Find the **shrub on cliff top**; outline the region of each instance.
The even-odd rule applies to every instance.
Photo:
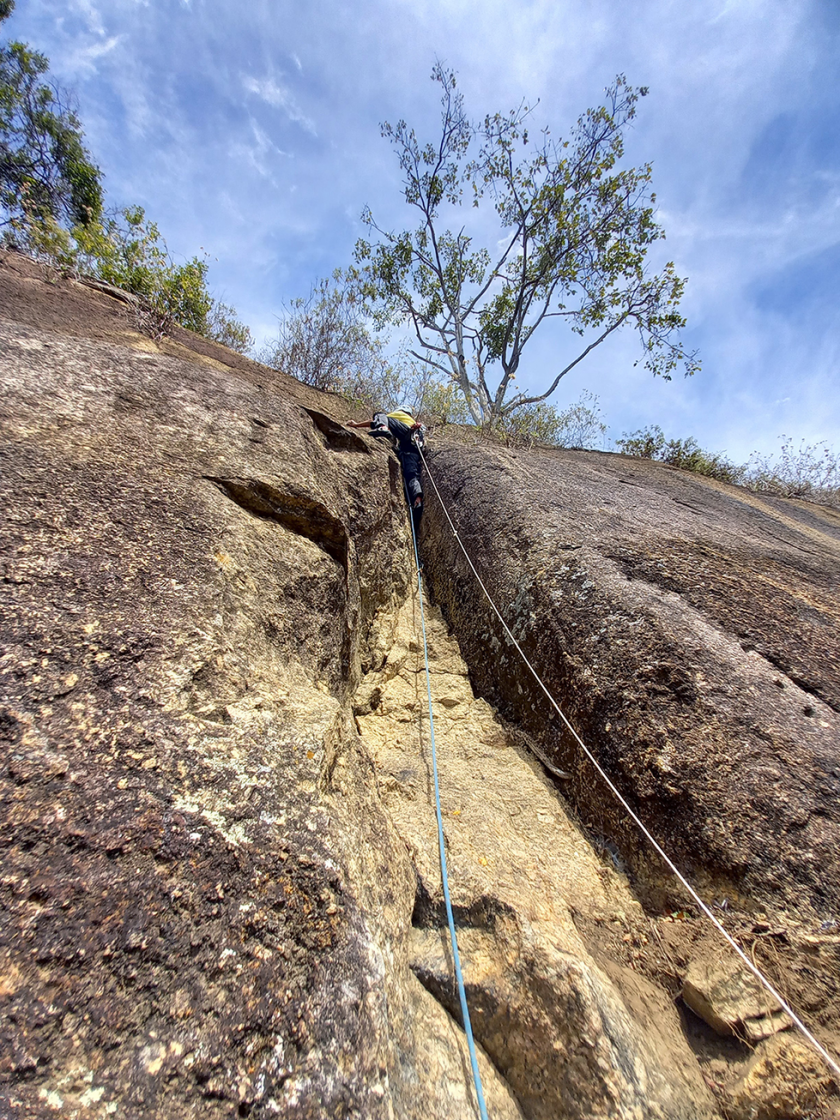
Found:
[[[840,454],[824,442],[808,445],[802,440],[797,448],[792,439],[783,435],[781,451],[778,458],[753,453],[746,466],[746,484],[753,490],[789,497],[797,497],[833,505],[840,506]]]
[[[733,484],[741,483],[746,469],[738,466],[721,454],[716,454],[703,450],[694,438],[667,440],[659,426],[652,425],[647,428],[639,430],[616,441],[617,446],[624,454],[663,462],[676,467]]]
[[[783,436],[781,452],[777,458],[753,453],[745,465],[736,465],[725,457],[703,450],[694,438],[668,440],[658,425],[651,425],[616,441],[617,448],[626,455],[658,461],[731,484],[741,485],[751,490],[786,497],[798,497],[824,504],[840,506],[840,455],[824,442],[808,445],[803,440],[797,448],[792,439]]]
[[[148,220],[142,207],[127,207],[74,232],[76,247],[74,263],[77,269],[141,297],[157,321],[159,333],[166,333],[173,321],[200,334],[207,334],[212,301],[206,286],[207,262],[195,257],[181,265],[174,263],[155,223]]]
[[[607,429],[602,420],[597,396],[584,389],[578,401],[562,410],[543,402],[523,406],[501,417],[494,428],[509,445],[527,447],[542,445],[578,449],[602,448]]]
[[[267,365],[285,372],[306,384],[322,390],[342,391],[350,381],[358,387],[365,382],[376,383],[384,376],[387,366],[382,341],[372,335],[366,323],[358,295],[337,270],[331,278],[322,279],[313,286],[308,296],[292,299],[283,309],[276,340],[266,343],[259,354],[259,360]]]

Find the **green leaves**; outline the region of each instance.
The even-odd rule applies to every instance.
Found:
[[[580,449],[591,449],[603,446],[608,427],[603,423],[597,396],[584,389],[579,400],[561,411],[546,403],[533,403],[504,411],[497,417],[494,428],[510,445],[528,447],[544,445]]]
[[[249,327],[238,319],[235,308],[216,300],[212,300],[210,310],[206,318],[206,328],[205,333],[207,337],[231,349],[243,354],[249,354],[253,348],[253,337]]]
[[[0,224],[13,239],[16,234],[24,236],[28,225],[49,219],[66,227],[95,220],[101,211],[102,195],[99,170],[92,162],[83,142],[83,135],[78,117],[66,104],[66,96],[57,88],[40,81],[49,68],[46,57],[17,41],[0,45]],[[0,20],[11,13],[11,5],[0,9]]]
[[[4,239],[65,270],[81,271],[142,297],[144,324],[153,334],[166,333],[175,323],[244,351],[251,348],[250,331],[236,319],[234,310],[213,300],[207,288],[208,261],[198,257],[175,265],[155,223],[148,221],[141,207],[129,207],[104,216],[101,174],[84,146],[82,129],[76,113],[68,106],[66,94],[41,80],[50,67],[45,56],[16,41],[0,45],[0,228],[4,228]],[[0,22],[9,16],[14,6],[12,0],[0,0]]]
[[[159,333],[165,333],[173,322],[200,334],[210,335],[210,317],[214,304],[207,288],[208,263],[197,256],[182,264],[174,264],[156,224],[148,220],[142,207],[127,207],[99,220],[73,228],[77,249],[76,268],[141,297],[147,305],[155,321]]]
[[[723,455],[711,453],[702,449],[693,437],[667,440],[658,425],[652,425],[645,429],[641,429],[616,441],[616,445],[623,454],[653,460],[732,484],[749,483],[747,466],[737,466]]]
[[[787,497],[794,497],[840,507],[840,455],[825,443],[808,445],[803,440],[797,448],[790,437],[783,436],[781,450],[777,457],[753,452],[745,464],[738,465],[724,455],[703,450],[693,437],[682,439],[667,439],[659,426],[652,425],[618,439],[615,444],[622,453],[635,457],[657,460],[668,465],[757,491]]]
[[[622,167],[624,132],[647,88],[633,89],[622,74],[616,78],[602,105],[584,112],[568,139],[554,140],[545,128],[535,143],[528,126],[533,110],[524,103],[507,113],[488,114],[478,126],[468,121],[453,73],[437,63],[431,76],[441,87],[441,131],[438,143],[421,145],[404,121],[381,129],[393,145],[404,175],[403,192],[419,219],[413,230],[397,233],[379,228],[369,210],[363,216],[372,236],[356,245],[357,272],[372,313],[383,320],[408,323],[432,365],[449,373],[459,385],[477,423],[489,423],[512,406],[505,399],[527,342],[544,319],[561,318],[580,336],[596,335],[541,394],[513,398],[513,407],[546,399],[566,373],[617,329],[630,324],[639,332],[645,364],[655,374],[668,377],[681,362],[691,374],[697,367],[696,357],[683,351],[674,335],[684,323],[676,310],[684,285],[670,263],[658,275],[647,270],[647,252],[665,234],[655,219],[651,166]],[[473,233],[459,213],[465,194],[471,204]],[[500,380],[492,393],[487,380],[494,371]],[[489,205],[495,214],[496,230],[487,221]],[[480,231],[484,245],[473,244]]]

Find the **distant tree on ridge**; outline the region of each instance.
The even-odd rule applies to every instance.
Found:
[[[585,112],[567,140],[553,140],[546,129],[531,143],[528,106],[487,116],[477,125],[468,120],[453,72],[437,62],[431,75],[441,88],[441,132],[436,142],[422,144],[405,121],[382,125],[382,135],[392,142],[402,171],[404,200],[418,213],[415,227],[393,232],[380,227],[368,209],[363,216],[371,235],[357,242],[355,277],[378,321],[408,325],[415,337],[418,357],[458,384],[475,424],[491,425],[518,407],[543,401],[554,392],[563,377],[617,329],[633,326],[641,337],[645,366],[667,379],[680,363],[690,375],[699,367],[695,355],[684,350],[676,336],[685,323],[678,310],[685,283],[669,262],[656,274],[645,264],[649,248],[665,235],[655,220],[650,165],[619,169],[624,133],[646,88],[633,89],[622,75],[616,78],[601,107]],[[543,392],[511,392],[525,346],[544,319],[562,318],[574,333],[590,337],[576,357],[562,368]],[[480,211],[471,233],[469,215],[459,212],[466,202]],[[483,206],[495,209],[495,227],[487,234]],[[493,387],[494,366],[500,375]]]

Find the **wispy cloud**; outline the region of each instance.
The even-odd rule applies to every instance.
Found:
[[[274,144],[270,137],[252,118],[249,125],[253,142],[249,145],[238,141],[232,146],[232,153],[236,159],[244,158],[248,165],[254,169],[260,177],[267,180],[275,187],[279,186],[271,164],[274,157],[288,157],[289,153],[284,151]],[[226,202],[229,206],[229,197]]]
[[[113,35],[108,38],[79,47],[70,58],[71,68],[79,75],[95,71],[98,60],[111,53],[120,43],[123,39],[123,35]]]
[[[95,34],[104,36],[106,33],[102,15],[93,0],[71,0],[71,10],[75,10],[79,12],[87,24],[89,30]]]
[[[256,96],[273,107],[282,109],[291,121],[299,125],[313,135],[318,135],[314,123],[301,109],[289,89],[272,77],[261,79],[246,75],[243,79],[243,85],[246,91]]]

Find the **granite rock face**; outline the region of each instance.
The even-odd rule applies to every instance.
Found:
[[[412,562],[398,466],[384,448],[341,426],[349,406],[182,331],[157,344],[137,332],[126,305],[7,255],[0,258],[0,483],[3,493],[0,545],[0,851],[0,1115],[104,1120],[108,1117],[463,1118],[476,1113],[443,919]],[[421,544],[441,612],[429,608],[429,647],[451,880],[485,1095],[491,1117],[682,1118],[717,1116],[706,1054],[674,999],[693,950],[682,924],[661,925],[649,898],[666,890],[614,820],[566,744],[534,715],[528,683],[487,621],[430,501]],[[699,817],[693,833],[680,807],[678,845],[706,873],[699,837],[712,830],[712,793],[692,749],[717,735],[765,678],[758,654],[739,652],[703,613],[625,576],[623,548],[643,549],[643,535],[628,530],[560,572],[577,545],[560,509],[530,520],[503,478],[513,455],[439,442],[431,466],[474,546],[486,537],[480,562],[515,609],[519,634],[550,654],[580,714],[617,726],[625,788],[653,809],[689,798]],[[772,718],[809,730],[834,727],[830,634],[820,664],[807,661],[806,625],[819,627],[831,595],[795,572],[778,594],[810,608],[794,646],[773,655],[812,690],[781,677]],[[813,807],[808,766],[786,795],[789,815],[770,819],[786,898],[820,905],[817,876],[787,842],[785,826],[811,804],[798,833],[823,859],[835,833],[831,806]],[[719,1095],[726,1107],[773,1109],[786,1091],[784,1048],[749,1067],[742,1053]],[[766,927],[801,947],[815,1008],[827,1008],[837,963],[833,932],[795,930]],[[762,890],[770,874],[722,831],[708,861],[708,884]],[[588,694],[595,667],[582,632],[594,618],[617,648],[595,700]],[[589,490],[604,461],[626,471],[617,457],[577,456],[578,488]],[[800,1099],[822,1101],[832,1086],[791,1049],[793,1066],[810,1071]],[[809,548],[832,534],[804,512],[788,513],[787,535],[810,531]],[[708,676],[721,650],[755,675]],[[701,703],[713,732],[698,730],[674,717]],[[655,744],[661,748],[637,794],[630,778]],[[547,580],[561,615],[546,615],[538,590]],[[740,725],[740,741],[760,740],[758,715]],[[770,748],[756,758],[772,803]],[[830,754],[818,729],[807,759]],[[573,775],[567,783],[542,766],[537,754]]]
[[[476,1038],[514,1092],[525,1116],[545,1120],[560,1116],[671,1118],[681,1120],[714,1115],[715,1107],[681,1031],[674,1004],[627,967],[614,981],[597,963],[575,923],[631,929],[645,920],[623,877],[600,861],[541,767],[496,718],[488,704],[472,695],[465,666],[439,612],[426,605],[426,625],[447,861],[472,1025]],[[419,885],[410,944],[410,968],[450,1013],[460,1018],[442,895],[432,791],[423,650],[418,638],[420,612],[416,592],[390,624],[390,640],[378,669],[372,669],[354,700],[360,731],[376,767],[384,804],[413,857]],[[640,1024],[624,996],[628,988],[652,1010],[649,1021]]]
[[[734,953],[721,953],[716,941],[709,945],[707,956],[697,955],[692,961],[683,982],[682,998],[692,1010],[721,1035],[736,1034],[754,1043],[771,1036],[791,1026],[791,1020],[778,1003],[760,984]]]
[[[829,508],[759,496],[655,463],[596,453],[505,449],[443,436],[429,450],[430,472],[474,565],[523,650],[603,768],[732,933],[835,1055],[840,1048],[840,970],[834,950],[840,907],[840,513]],[[545,698],[494,614],[457,542],[431,486],[422,540],[429,585],[459,643],[474,688],[567,780],[556,783],[592,842],[628,877],[664,959],[633,934],[632,966],[679,994],[716,961],[723,972],[740,976],[737,960],[637,831]],[[743,1072],[751,1050],[713,1041],[689,1015],[685,1030],[724,1109],[750,1115],[774,1115],[772,1078]],[[737,1037],[756,1041],[790,1025],[773,1000],[750,991],[759,1011],[743,1008],[728,1025]],[[836,1109],[837,1086],[823,1072],[801,1083],[800,1097]],[[782,1083],[796,1082],[770,1038],[756,1049],[758,1070],[764,1054]],[[803,1105],[796,1117],[814,1112]]]
[[[744,899],[834,921],[840,904],[840,512],[831,509],[763,497],[658,464],[614,455],[565,451],[520,452],[452,444],[430,451],[431,468],[473,561],[523,648],[572,722],[637,811],[712,898]],[[654,901],[674,895],[667,877],[545,700],[488,606],[433,497],[425,521],[425,546],[431,586],[457,636],[477,691],[534,737],[557,765],[574,775],[566,787],[585,818],[609,836]]]
[[[462,1116],[466,1097],[461,1031],[413,976],[401,951],[414,905],[415,876],[404,846],[379,801],[374,774],[346,704],[360,678],[372,616],[405,596],[408,567],[406,526],[396,465],[322,412],[325,399],[231,355],[190,350],[190,336],[157,346],[135,332],[115,302],[66,283],[51,288],[13,257],[2,270],[3,306],[17,315],[2,322],[2,661],[2,879],[0,1095],[2,1116]],[[508,1090],[485,1062],[488,1097],[501,1116],[519,1116]]]
[[[825,1092],[829,1087],[830,1080],[823,1064],[813,1050],[793,1035],[780,1035],[767,1044],[750,1060],[742,1077],[732,1089],[730,1111],[732,1120],[787,1120],[826,1115],[833,1119],[837,1112],[825,1111]]]

